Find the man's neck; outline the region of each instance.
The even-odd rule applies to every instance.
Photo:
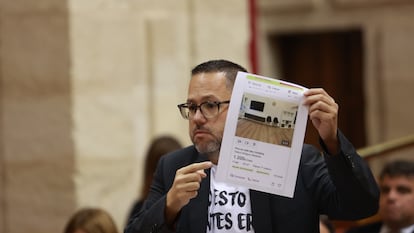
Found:
[[[392,226],[388,225],[384,226],[389,230],[385,232],[393,233],[397,233],[414,232],[414,224],[406,226]]]
[[[207,156],[212,163],[216,165],[218,164],[219,155],[219,151],[217,152],[215,152],[207,154]]]

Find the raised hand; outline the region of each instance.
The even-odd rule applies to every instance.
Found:
[[[337,122],[338,116],[338,105],[335,101],[324,89],[320,88],[312,88],[304,93],[304,104],[309,106],[309,117],[312,123],[317,130],[321,138],[324,142],[330,154],[336,154],[338,150],[337,130],[338,130]]]
[[[200,183],[202,179],[206,177],[204,170],[210,168],[213,164],[209,161],[206,162],[194,163],[187,166],[183,167],[176,171],[175,179],[171,188],[167,193],[166,204],[166,209],[165,213],[167,222],[170,225],[172,225],[177,215],[183,206],[185,206],[190,200],[198,195],[198,191],[200,187]]]

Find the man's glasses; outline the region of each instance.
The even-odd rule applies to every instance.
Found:
[[[196,114],[198,108],[200,111],[205,118],[211,118],[215,117],[219,114],[220,110],[220,105],[222,104],[226,104],[230,103],[230,100],[228,100],[226,101],[216,102],[218,101],[210,102],[211,101],[204,102],[199,105],[189,103],[185,103],[177,105],[183,118],[187,120],[191,118]]]

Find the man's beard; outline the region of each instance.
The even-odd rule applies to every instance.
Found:
[[[212,139],[208,141],[202,141],[201,143],[197,143],[193,137],[191,139],[197,151],[201,154],[218,156],[221,146],[222,140],[222,136],[217,136],[217,134],[214,134],[212,130],[209,128],[197,125],[193,132],[197,131],[195,130],[200,130],[207,131],[212,137]]]
[[[207,142],[197,143],[196,143],[194,139],[192,139],[193,145],[194,143],[196,149],[200,154],[204,154],[208,155],[213,154],[218,154],[220,150],[221,147],[222,137],[216,137],[209,129],[210,134],[214,136],[212,140]]]
[[[195,143],[194,142],[196,150],[201,154],[207,154],[205,155],[215,154],[219,152],[221,147],[221,141],[217,140],[216,140],[209,142],[205,145],[199,145]]]

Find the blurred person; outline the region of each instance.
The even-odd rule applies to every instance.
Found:
[[[333,224],[329,218],[329,217],[325,215],[321,215],[320,218],[320,233],[335,233],[335,229]]]
[[[117,227],[111,215],[106,211],[102,209],[98,208],[93,208],[89,207],[87,208],[83,208],[79,210],[72,215],[64,229],[64,233],[118,233]]]
[[[378,213],[381,220],[376,222],[352,228],[347,231],[347,233],[414,233],[414,161],[404,160],[395,160],[385,164],[380,174],[379,178],[380,194],[379,211]]]
[[[215,174],[230,100],[235,79],[238,71],[247,71],[239,65],[227,60],[212,60],[198,65],[192,70],[186,103],[178,105],[182,117],[189,121],[189,135],[194,145],[179,150],[162,157],[159,161],[149,194],[138,214],[132,218],[125,229],[125,233],[170,232],[191,233],[216,232],[297,233],[319,233],[319,214],[326,214],[337,219],[354,220],[369,217],[378,211],[379,192],[378,187],[367,164],[357,153],[353,146],[337,127],[338,106],[334,99],[321,88],[311,88],[304,93],[303,104],[309,106],[309,118],[318,132],[322,151],[311,145],[303,144],[295,190],[293,199],[216,181]]]
[[[143,186],[141,190],[141,194],[139,199],[135,201],[133,206],[130,212],[128,220],[130,218],[139,211],[143,203],[149,192],[150,187],[156,167],[160,157],[168,153],[182,148],[182,146],[178,139],[172,136],[168,135],[163,135],[157,137],[152,140],[148,149],[145,157],[144,172],[144,177]]]

